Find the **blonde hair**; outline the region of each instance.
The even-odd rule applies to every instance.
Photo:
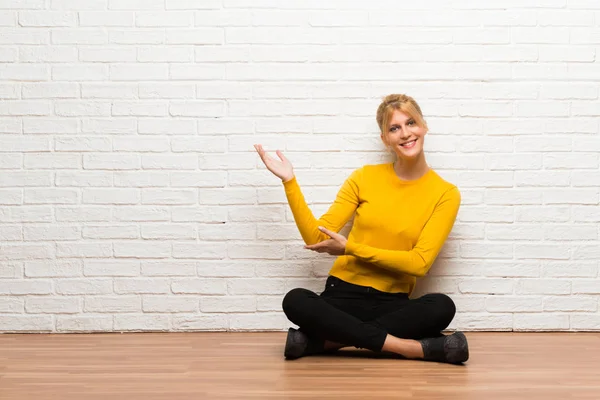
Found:
[[[376,119],[382,134],[387,135],[389,128],[389,124],[394,111],[398,110],[405,113],[415,120],[416,124],[424,129],[428,129],[426,122],[424,119],[420,108],[416,101],[410,96],[402,94],[390,94],[383,98],[382,102],[377,109]]]

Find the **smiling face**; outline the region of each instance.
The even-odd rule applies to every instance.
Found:
[[[424,137],[427,132],[427,128],[421,125],[410,115],[395,108],[390,116],[388,124],[384,124],[385,131],[381,132],[381,138],[386,146],[392,150],[396,154],[399,159],[409,160],[413,160],[419,157],[423,151]]]

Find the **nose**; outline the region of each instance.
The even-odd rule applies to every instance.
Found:
[[[400,132],[400,137],[403,139],[408,139],[411,135],[411,134],[408,130],[406,126],[403,126]]]

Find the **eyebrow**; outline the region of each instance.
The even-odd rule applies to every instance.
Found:
[[[405,123],[412,122],[410,121],[416,122],[413,118],[410,118],[406,120]],[[397,123],[395,124],[390,124],[390,127],[397,126],[401,126],[401,124]]]

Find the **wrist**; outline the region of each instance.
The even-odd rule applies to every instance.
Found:
[[[344,242],[344,255],[352,255],[352,246],[349,240],[346,240],[345,244]]]
[[[285,183],[290,181],[294,179],[295,177],[295,176],[293,173],[292,175],[281,177],[282,181],[282,183]]]

